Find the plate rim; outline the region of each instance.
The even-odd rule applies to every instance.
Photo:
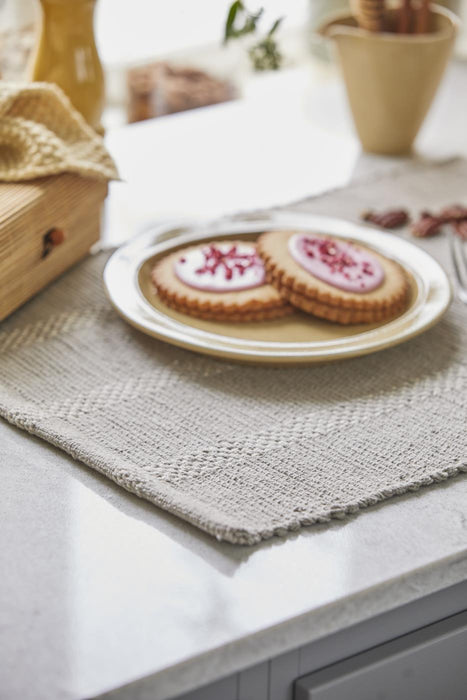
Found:
[[[190,350],[228,359],[266,363],[316,363],[359,356],[395,346],[427,330],[438,322],[451,304],[453,292],[451,283],[440,263],[427,252],[410,241],[367,225],[333,217],[295,212],[272,212],[251,218],[247,216],[207,222],[174,221],[149,227],[138,236],[116,250],[107,261],[104,271],[104,283],[107,295],[117,312],[133,326],[149,335]],[[414,278],[417,285],[418,298],[415,304],[403,314],[385,325],[351,336],[331,340],[287,343],[272,341],[243,339],[205,331],[167,316],[151,305],[141,289],[138,278],[142,267],[155,255],[198,241],[215,237],[254,234],[269,229],[293,228],[308,230],[319,228],[322,232],[363,242],[400,263]],[[442,296],[430,313],[430,294],[433,290],[414,266],[390,250],[391,242],[397,242],[397,248],[410,252],[416,252],[416,257],[425,261],[442,283],[435,291]],[[130,277],[126,282],[134,304],[139,311],[139,315],[120,302],[111,277],[115,267],[126,263]],[[383,327],[387,331],[380,337]],[[423,313],[427,317],[421,321]]]

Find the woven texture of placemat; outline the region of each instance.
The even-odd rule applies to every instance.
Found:
[[[100,254],[79,265],[3,324],[0,334],[0,414],[14,424],[49,441],[132,492],[177,515],[221,539],[245,545],[310,524],[341,518],[392,496],[440,482],[467,469],[467,307],[456,301],[438,326],[403,345],[365,357],[323,366],[276,368],[237,365],[197,355],[156,341],[127,326],[110,307],[103,290],[102,271],[108,254]],[[349,187],[297,205],[297,210],[355,219],[363,208],[407,205],[414,213],[428,206],[436,207],[464,199],[467,165],[461,161],[435,168],[413,167],[407,173]],[[449,268],[446,240],[441,237],[419,243]]]
[[[96,179],[105,180],[118,179],[117,169],[101,138],[88,124],[59,87],[50,83],[17,84],[0,81],[0,180],[13,182],[69,172]]]

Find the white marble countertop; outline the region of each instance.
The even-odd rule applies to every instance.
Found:
[[[158,700],[199,685],[467,578],[467,475],[407,497],[397,498],[349,520],[303,530],[298,534],[249,549],[223,544],[128,494],[115,485],[46,444],[0,422],[0,454],[2,497],[0,684],[7,699],[56,700],[88,698],[148,676],[154,690],[151,697]]]
[[[11,700],[62,700],[94,697],[132,682],[134,690],[120,697],[143,697],[142,689],[150,687],[152,700],[165,699],[467,578],[467,474],[412,495],[394,499],[348,520],[311,528],[249,548],[221,544],[183,522],[134,497],[52,447],[2,422],[0,426],[1,532],[0,565],[0,695]],[[131,220],[131,197],[122,194],[156,167],[150,157],[164,141],[164,120],[110,135],[109,142],[130,184],[112,186],[110,222],[125,208],[127,225],[140,226],[138,211]],[[456,145],[456,150],[467,151],[460,115],[465,113],[466,93],[456,96],[459,79],[465,80],[465,67],[456,67],[451,74],[423,136],[427,153]],[[342,184],[360,167],[386,167],[387,161],[360,157],[353,135],[327,124],[326,185]],[[314,105],[339,104],[339,90],[324,85],[311,96]],[[296,185],[309,193],[321,189],[316,162],[309,161],[310,180]],[[302,122],[302,128],[309,131],[310,149],[318,153],[321,125]],[[249,107],[229,104],[218,111],[225,124],[240,111]],[[184,128],[202,131],[202,111],[186,119]],[[131,162],[130,153],[145,128],[146,156],[138,151]],[[169,215],[154,190],[153,218]],[[220,167],[220,157],[208,146],[206,159]],[[240,203],[235,193],[221,206],[235,208]],[[276,194],[262,190],[258,194],[260,205]],[[339,154],[333,143],[345,144],[339,169]],[[294,155],[304,174],[301,152]],[[249,153],[251,163],[262,153]],[[213,110],[205,111],[207,123]]]

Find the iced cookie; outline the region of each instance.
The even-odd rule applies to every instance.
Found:
[[[265,269],[262,259],[258,255],[255,243],[241,241],[222,241],[195,245],[175,252],[160,260],[155,266],[152,272],[152,279],[159,296],[164,303],[177,311],[208,320],[229,321],[258,321],[275,319],[292,313],[293,309],[281,296],[275,288],[267,283]]]
[[[405,272],[398,263],[362,245],[334,237],[321,234],[287,231],[273,231],[262,234],[258,241],[258,251],[265,263],[267,279],[286,301],[306,312],[342,324],[367,323],[386,320],[399,314],[406,307],[409,287]]]

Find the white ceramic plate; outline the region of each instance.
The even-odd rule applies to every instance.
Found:
[[[326,217],[281,212],[273,214],[268,218],[223,220],[206,224],[161,225],[146,232],[117,250],[108,261],[104,273],[104,281],[110,300],[120,315],[133,326],[145,333],[169,343],[198,352],[228,359],[259,363],[288,364],[323,362],[367,354],[401,343],[428,329],[438,321],[447,309],[452,297],[451,285],[442,267],[429,255],[414,244],[389,233],[341,220]],[[341,326],[299,312],[279,320],[254,323],[228,323],[199,320],[172,310],[160,301],[151,284],[150,272],[157,259],[176,249],[201,241],[232,237],[253,240],[263,231],[273,229],[313,230],[359,241],[396,260],[405,268],[411,281],[411,299],[406,311],[396,318],[386,323]]]

